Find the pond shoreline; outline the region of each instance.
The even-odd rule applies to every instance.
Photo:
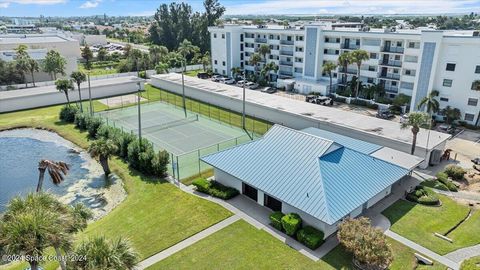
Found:
[[[123,182],[119,177],[114,174],[110,175],[108,179],[105,178],[102,168],[98,162],[94,159],[82,148],[70,141],[66,139],[56,132],[45,128],[21,127],[17,127],[0,130],[0,137],[28,138],[45,142],[54,143],[57,145],[68,148],[70,153],[78,154],[82,161],[81,168],[88,171],[84,179],[78,179],[69,186],[67,188],[66,194],[57,197],[61,201],[68,204],[80,201],[93,210],[94,217],[91,221],[97,220],[108,214],[126,198],[127,194],[123,186]]]

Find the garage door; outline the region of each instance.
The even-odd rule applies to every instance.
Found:
[[[253,200],[257,201],[258,197],[258,194],[257,189],[247,184],[243,183],[243,191],[242,193]]]
[[[282,202],[266,194],[264,194],[264,205],[269,208],[273,210],[274,211],[281,211],[282,209]]]

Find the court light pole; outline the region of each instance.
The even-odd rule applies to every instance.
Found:
[[[181,73],[182,77],[182,98],[183,106],[185,117],[185,118],[187,117],[186,104],[185,97],[185,93],[184,76],[184,68],[185,66],[184,61],[182,61],[182,69],[181,67],[182,71]],[[184,60],[186,59],[182,59]]]
[[[140,103],[141,99],[141,82],[139,82],[141,81],[137,82],[138,90],[137,94],[137,98],[138,116],[138,128],[139,144],[141,148],[141,140],[142,136],[141,131],[141,107]]]
[[[246,81],[245,71],[243,71],[243,85],[242,83],[243,89],[243,102],[242,107],[243,105],[242,112],[242,127],[245,131],[246,129],[246,120],[245,103],[246,99],[245,97],[246,91],[245,87]]]
[[[89,99],[90,115],[93,116],[93,107],[91,91],[90,76],[90,69],[88,69],[87,73],[88,81],[88,85]]]

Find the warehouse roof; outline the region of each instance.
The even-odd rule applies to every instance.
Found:
[[[381,146],[368,144],[352,138],[341,138],[337,141],[313,135],[315,129],[309,129],[308,132],[299,131],[278,125],[274,125],[261,139],[200,158],[205,162],[284,202],[297,208],[326,223],[332,225],[380,192],[391,185],[410,172],[411,166],[406,167],[395,164],[395,159],[388,161],[373,156],[368,153],[380,149]],[[411,156],[418,164],[422,159]]]

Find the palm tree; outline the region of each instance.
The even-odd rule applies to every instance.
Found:
[[[329,75],[329,87],[330,87],[328,92],[332,92],[333,85],[332,82],[332,73],[337,67],[337,65],[335,63],[331,62],[326,62],[322,67],[324,72]]]
[[[54,185],[57,185],[64,181],[64,176],[68,173],[69,169],[69,165],[63,162],[59,161],[57,162],[44,159],[39,162],[38,166],[39,174],[39,178],[37,186],[36,192],[40,192],[42,189],[44,178],[45,172],[47,169],[51,179]]]
[[[239,67],[234,67],[232,68],[231,69],[232,77],[235,78],[242,73],[242,69]]]
[[[27,87],[28,86],[27,81],[25,77],[25,74],[28,69],[29,63],[31,58],[30,57],[27,51],[28,47],[24,44],[20,44],[16,49],[15,47],[16,57],[15,64],[17,72],[21,75],[22,79]]]
[[[352,62],[356,64],[357,66],[357,81],[354,97],[357,97],[359,93],[360,83],[361,82],[360,77],[360,73],[362,62],[368,60],[369,58],[369,54],[367,51],[363,50],[356,50],[351,53],[352,58]]]
[[[183,56],[184,62],[185,63],[184,68],[186,68],[187,57],[196,51],[198,47],[193,45],[189,40],[185,39],[180,43],[180,44],[178,48],[178,52]]]
[[[427,124],[429,120],[429,115],[425,113],[421,112],[412,112],[408,114],[408,118],[405,122],[401,123],[401,129],[405,129],[410,128],[413,135],[412,145],[411,150],[411,154],[413,155],[415,151],[417,136],[420,130],[420,126]]]
[[[421,110],[422,107],[426,106],[426,111],[430,114],[432,114],[438,112],[439,108],[439,103],[437,99],[435,98],[439,96],[439,91],[437,90],[432,90],[429,94],[429,95],[425,97],[421,100],[417,106],[417,110]]]
[[[163,60],[164,57],[168,54],[168,50],[165,46],[153,45],[149,47],[149,51],[150,57],[154,66],[158,64],[159,62]]]
[[[250,64],[254,66],[255,73],[257,73],[258,66],[257,66],[262,60],[261,55],[257,53],[254,53],[254,54],[250,56],[250,61],[249,59]]]
[[[258,49],[258,53],[263,56],[263,58],[266,62],[266,56],[268,53],[269,55],[271,51],[269,45],[265,44],[262,44]]]
[[[85,61],[85,67],[87,70],[91,69],[91,62],[93,58],[93,53],[88,45],[86,45],[81,51],[81,55],[82,57]]]
[[[200,61],[202,65],[204,73],[207,69],[207,68],[211,63],[211,59],[210,52],[208,51],[204,53],[200,60]]]
[[[60,74],[65,75],[65,71],[66,59],[60,55],[57,51],[53,50],[49,50],[51,51],[48,51],[46,56],[43,62],[43,70],[48,73],[51,74],[53,80],[57,80],[56,74]]]
[[[87,77],[86,74],[80,71],[73,71],[70,76],[73,82],[77,84],[78,92],[79,95],[80,111],[83,112],[82,98],[81,95],[81,86],[80,88],[81,83],[86,81]]]
[[[346,51],[347,52],[343,52],[338,58],[338,65],[342,67],[343,68],[343,72],[344,74],[342,75],[343,79],[342,80],[344,84],[347,82],[347,73],[348,65],[352,63],[352,57],[350,52]]]
[[[30,58],[28,62],[27,69],[30,73],[31,74],[32,82],[34,87],[36,86],[35,83],[35,79],[34,74],[35,72],[39,72],[40,67],[38,62],[35,60],[31,58]]]
[[[279,68],[275,63],[276,62],[271,62],[267,64],[262,68],[261,75],[264,76],[268,83],[270,82],[270,71],[274,71],[276,73],[278,72]]]
[[[75,250],[74,253],[79,256],[88,258],[88,260],[71,260],[68,265],[69,269],[76,270],[114,269],[127,270],[135,269],[138,261],[138,256],[136,253],[131,247],[128,241],[120,238],[115,241],[108,241],[103,237],[95,237],[82,242]]]
[[[169,66],[168,63],[164,62],[159,62],[155,67],[156,73],[159,74],[168,73]]]
[[[72,82],[73,81],[71,81],[67,79],[59,79],[55,81],[56,89],[59,91],[64,93],[66,97],[68,107],[69,105],[70,107],[70,102],[68,92],[69,91],[74,89]]]
[[[111,172],[109,166],[108,159],[109,161],[110,156],[116,153],[118,149],[114,142],[111,140],[100,139],[95,141],[90,145],[90,146],[88,150],[92,157],[98,158],[106,176],[108,177],[108,176]]]
[[[448,124],[453,124],[454,122],[455,121],[461,118],[461,111],[457,108],[453,108],[449,106],[446,106],[442,111],[442,116],[443,114],[445,118],[445,122]]]

